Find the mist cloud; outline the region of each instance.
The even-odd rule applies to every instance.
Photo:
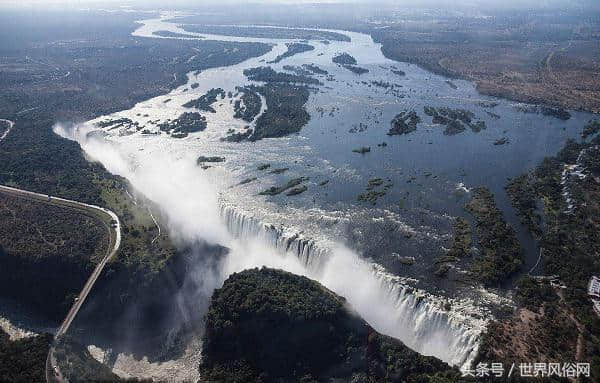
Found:
[[[168,220],[168,229],[171,236],[189,243],[204,242],[226,246],[230,251],[221,259],[208,259],[200,257],[192,270],[180,295],[176,298],[182,309],[180,314],[185,315],[186,300],[195,299],[199,302],[190,305],[206,311],[211,293],[231,274],[245,269],[265,266],[281,269],[316,280],[333,291],[347,299],[353,309],[378,331],[400,339],[413,348],[427,355],[434,355],[448,362],[461,364],[467,356],[472,354],[475,340],[461,326],[450,323],[447,315],[434,307],[419,303],[414,296],[408,296],[399,289],[393,278],[377,270],[375,265],[365,260],[342,244],[335,245],[317,268],[307,268],[298,257],[291,254],[283,254],[259,236],[236,238],[229,232],[220,212],[217,187],[209,182],[191,156],[165,153],[157,157],[144,151],[128,152],[126,146],[106,140],[98,134],[90,134],[94,127],[87,125],[68,126],[57,124],[54,128],[55,133],[78,142],[87,155],[93,160],[101,162],[110,172],[127,178],[134,188],[161,207]],[[223,184],[231,184],[231,180],[224,180]]]

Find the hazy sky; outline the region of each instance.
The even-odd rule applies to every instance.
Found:
[[[597,8],[599,0],[0,0],[0,6],[20,7],[21,6],[41,8],[45,6],[66,6],[74,8],[89,7],[114,7],[120,5],[133,5],[147,8],[155,6],[164,8],[169,6],[180,7],[196,7],[204,5],[250,4],[294,4],[327,3],[380,4],[394,5],[399,7],[406,6],[436,6],[459,7],[490,7],[513,8],[530,7],[534,8],[555,7],[592,7]]]
[[[432,4],[439,3],[451,5],[466,5],[507,4],[515,5],[522,4],[541,5],[568,5],[576,3],[593,4],[594,0],[503,0],[202,0],[198,1],[194,0],[177,0],[171,1],[159,0],[70,0],[0,0],[0,4],[33,4],[37,5],[52,4],[68,4],[72,5],[85,4],[130,4],[135,3],[142,4],[165,5],[176,3],[181,4],[185,3],[191,6],[197,6],[207,4],[218,4],[253,3],[276,4],[295,4],[318,3],[381,3],[392,4],[400,6],[405,5]]]

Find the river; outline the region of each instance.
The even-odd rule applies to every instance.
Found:
[[[74,132],[57,127],[56,132],[77,141],[91,157],[103,163],[109,171],[127,177],[133,186],[164,209],[169,219],[167,230],[190,239],[198,238],[226,245],[233,249],[211,288],[217,287],[229,273],[251,267],[267,265],[310,276],[341,295],[377,330],[400,339],[415,350],[459,366],[466,366],[476,354],[479,337],[491,315],[489,308],[505,300],[501,292],[462,287],[454,280],[440,280],[431,274],[433,259],[443,254],[451,232],[452,216],[466,216],[463,207],[473,187],[484,185],[490,188],[509,223],[515,227],[526,252],[526,271],[536,262],[538,251],[533,240],[519,223],[504,191],[506,180],[534,167],[543,157],[555,154],[568,138],[577,138],[588,113],[572,112],[572,119],[564,121],[536,113],[523,113],[523,105],[478,94],[472,83],[438,76],[413,65],[387,60],[369,35],[345,31],[330,31],[347,35],[352,41],[308,41],[316,49],[287,58],[276,64],[265,64],[286,51],[286,44],[295,40],[255,38],[188,33],[172,20],[177,14],[165,13],[159,18],[141,21],[133,36],[151,38],[189,38],[229,41],[263,42],[273,46],[271,52],[236,65],[189,73],[187,83],[166,94],[139,103],[132,108],[79,125]],[[88,133],[99,129],[95,124],[109,119],[128,118],[152,132],[158,132],[157,121],[173,120],[189,109],[181,106],[217,87],[236,94],[236,87],[254,83],[245,78],[243,70],[267,65],[278,71],[311,63],[329,73],[316,77],[324,84],[311,93],[307,108],[312,118],[299,134],[253,142],[232,143],[220,141],[230,131],[243,132],[247,123],[234,118],[233,99],[226,96],[212,105],[216,113],[206,112],[207,130],[178,139],[162,134],[141,134],[136,128],[104,128],[102,139]],[[425,106],[465,108],[487,123],[487,128],[478,133],[468,130],[458,135],[447,135],[422,112]],[[401,111],[415,110],[423,120],[415,132],[400,136],[386,136],[391,120]],[[308,177],[308,191],[296,196],[259,196],[260,191],[294,177]],[[380,178],[393,185],[375,206],[356,201],[371,178]],[[348,53],[370,72],[360,75],[331,62],[338,53]],[[199,155],[225,157],[226,161],[204,170],[195,164]],[[290,168],[281,175],[256,169],[265,162],[273,168]],[[176,37],[165,37],[152,34],[161,30],[177,33]],[[398,261],[399,257],[415,257],[412,267]],[[351,150],[367,145],[371,152],[359,155]],[[493,145],[499,138],[506,138],[509,144]],[[239,186],[240,181],[257,177],[256,181]],[[394,91],[381,86],[383,82],[394,84]],[[457,275],[467,272],[457,265]]]

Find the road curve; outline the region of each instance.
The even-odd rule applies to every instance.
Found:
[[[112,223],[107,225],[111,247],[110,245],[105,256],[98,264],[82,289],[70,310],[55,334],[55,339],[57,339],[65,334],[82,306],[106,264],[118,251],[121,241],[121,227],[119,218],[115,213],[107,209],[97,206],[66,199],[28,191],[6,186],[0,185],[0,192],[16,195],[41,201],[65,207],[78,208],[89,211],[91,210],[109,216]],[[63,382],[62,373],[53,367],[57,365],[54,355],[54,346],[51,346],[46,363],[46,378],[47,382],[57,381]]]

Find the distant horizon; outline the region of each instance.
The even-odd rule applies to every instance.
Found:
[[[352,5],[373,5],[403,7],[440,7],[469,8],[526,9],[536,8],[540,9],[553,8],[591,8],[600,9],[600,4],[593,0],[579,0],[575,1],[563,0],[545,0],[541,1],[529,0],[414,0],[399,1],[395,0],[251,0],[247,1],[241,0],[207,0],[200,3],[190,0],[175,0],[167,2],[162,0],[148,0],[144,1],[138,0],[46,0],[0,0],[0,7],[17,8],[28,8],[87,7],[101,8],[106,6],[131,7],[143,9],[150,7],[195,8],[235,5],[239,4],[256,5],[341,5],[345,4]]]

